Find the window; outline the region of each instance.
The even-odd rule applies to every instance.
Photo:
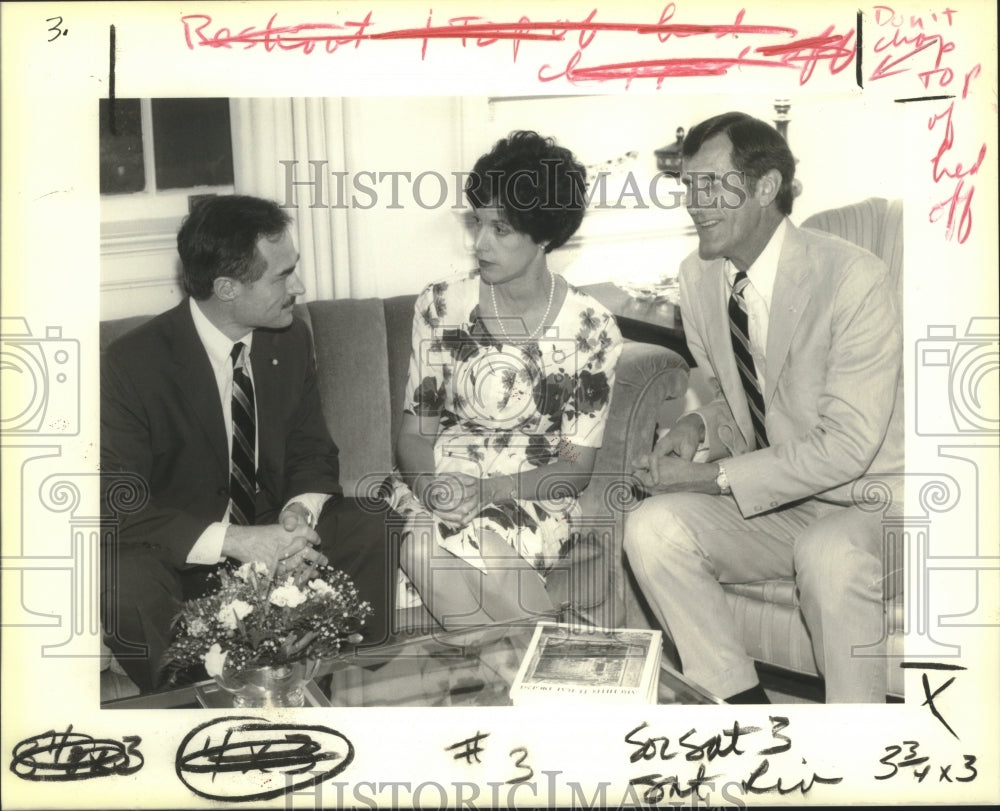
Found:
[[[188,197],[206,194],[232,192],[234,179],[229,103],[226,98],[186,98],[182,99],[116,99],[113,105],[108,99],[101,99],[99,107],[100,191],[102,198],[102,220],[142,219],[180,216],[188,212]]]
[[[114,106],[114,121],[111,120],[111,107],[107,99],[100,99],[100,194],[134,193],[145,190],[146,184],[140,103],[138,99],[119,99]]]

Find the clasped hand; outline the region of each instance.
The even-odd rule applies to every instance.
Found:
[[[293,574],[297,585],[307,582],[316,571],[316,567],[327,563],[327,557],[317,550],[320,540],[315,530],[309,527],[305,515],[290,505],[279,516],[277,523],[257,526],[229,526],[224,544],[223,554],[243,562],[260,562],[267,566],[268,572],[282,580]]]
[[[636,458],[633,463],[633,473],[649,493],[688,492],[715,492],[706,486],[710,483],[714,485],[717,466],[685,460],[675,455],[659,455],[654,451]]]
[[[674,427],[658,441],[652,452],[642,455],[633,461],[633,473],[649,493],[690,492],[718,493],[715,481],[719,468],[714,464],[696,463],[692,461],[702,439],[703,423],[698,416],[685,416],[678,420]]]
[[[316,531],[309,526],[304,512],[300,512],[294,503],[284,509],[279,516],[279,524],[284,532],[293,536],[292,542],[279,551],[278,559],[275,571],[279,575],[295,574],[295,581],[297,585],[307,582],[316,573],[316,567],[326,565],[328,561],[327,557],[318,550],[320,539]]]
[[[451,472],[438,474],[428,478],[419,496],[427,508],[448,525],[455,527],[467,525],[490,499],[484,492],[488,481],[465,473]]]

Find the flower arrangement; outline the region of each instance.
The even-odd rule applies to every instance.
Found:
[[[343,572],[328,566],[319,566],[307,582],[299,585],[291,574],[281,582],[269,573],[266,565],[257,562],[218,569],[219,588],[209,594],[186,602],[175,621],[176,637],[164,655],[164,667],[171,672],[202,663],[211,677],[236,674],[255,668],[285,666],[299,661],[329,658],[336,655],[344,641],[357,642],[361,640],[360,630],[372,612],[371,604],[361,600],[353,581]]]

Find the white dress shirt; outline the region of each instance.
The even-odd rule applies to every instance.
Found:
[[[765,352],[767,344],[770,308],[778,263],[786,231],[787,219],[782,219],[764,249],[747,271],[748,284],[744,289],[743,296],[747,306],[749,339],[751,352],[754,361],[756,374],[762,394],[766,394],[765,383],[766,359]],[[731,293],[734,280],[739,270],[727,259],[726,266],[728,289]]]
[[[787,218],[783,218],[763,250],[747,271],[748,283],[745,287],[743,293],[747,308],[749,341],[757,378],[763,395],[765,394],[766,350],[769,325],[769,314],[778,264],[787,228]],[[727,275],[727,288],[730,294],[738,270],[727,258],[724,269]],[[707,460],[709,444],[707,437],[699,447],[693,460],[698,462]],[[701,416],[696,410],[689,412]]]
[[[231,408],[233,385],[233,369],[231,354],[234,342],[213,325],[192,297],[189,302],[196,331],[206,351],[215,376],[225,425],[230,457],[232,450],[232,419]],[[229,525],[229,505],[219,522],[214,522],[207,527],[192,547],[186,559],[189,564],[215,565],[223,560],[222,549],[226,531]],[[317,519],[329,494],[306,493],[289,500],[285,507],[294,502],[299,502]],[[250,353],[252,346],[253,330],[239,340],[245,345],[245,371],[253,383]],[[255,459],[259,459],[257,438],[255,435]],[[254,405],[256,423],[256,401]]]

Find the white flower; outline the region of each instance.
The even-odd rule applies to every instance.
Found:
[[[200,636],[204,634],[208,631],[208,625],[204,620],[199,617],[192,620],[188,623],[188,631],[191,636]]]
[[[307,600],[307,595],[294,585],[294,577],[289,577],[285,584],[274,589],[271,593],[269,598],[269,602],[280,607],[295,607],[301,604]]]
[[[268,572],[267,565],[258,561],[248,562],[243,564],[235,571],[235,575],[243,581],[247,582],[249,578],[251,571],[255,574],[261,577],[265,577]]]
[[[333,588],[327,581],[318,578],[311,580],[308,584],[309,588],[320,594],[327,594],[335,592]]]
[[[221,646],[215,642],[204,655],[204,665],[209,676],[214,677],[222,677],[224,669],[227,653],[221,650]]]
[[[226,627],[230,630],[236,630],[237,626],[237,617],[240,621],[253,611],[253,606],[242,600],[237,599],[220,608],[216,618]]]

